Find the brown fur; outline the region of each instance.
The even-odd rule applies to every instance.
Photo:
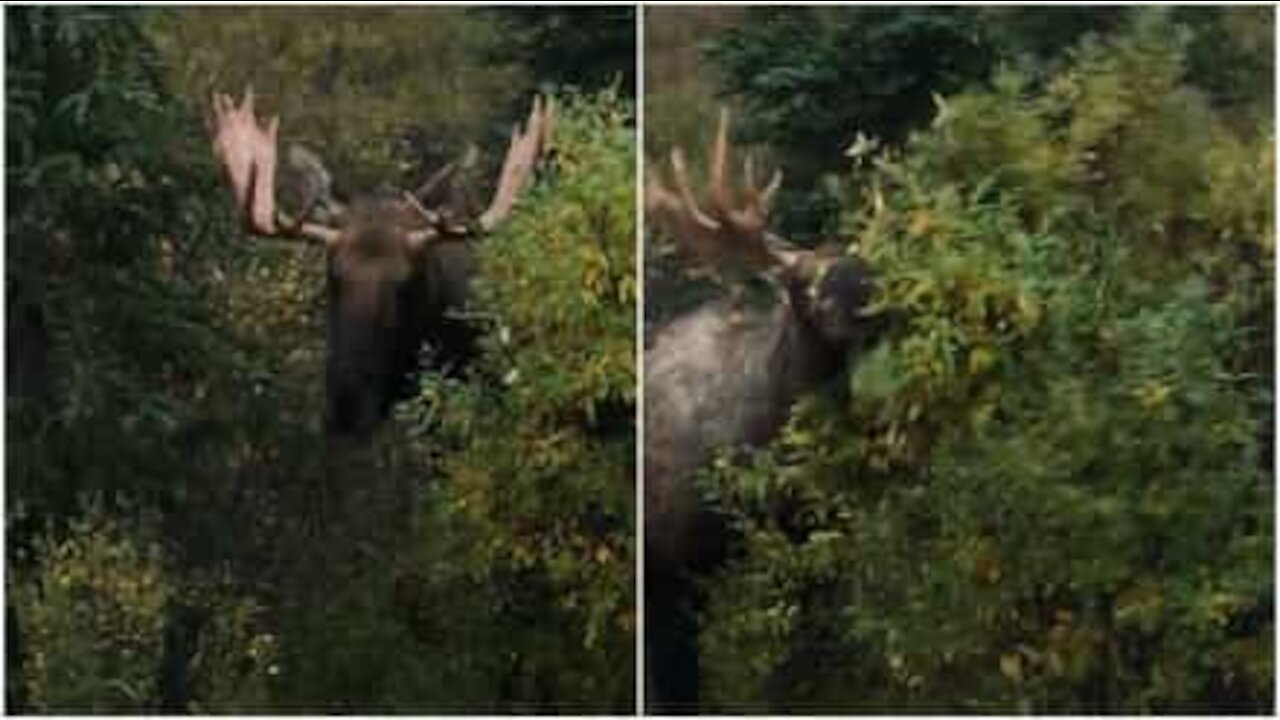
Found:
[[[457,367],[473,353],[474,329],[449,315],[465,308],[473,253],[466,242],[446,240],[414,249],[407,240],[414,211],[398,200],[374,199],[354,203],[344,237],[328,251],[328,312],[327,427],[331,434],[365,436],[389,412],[392,402],[408,392],[424,346],[429,348],[438,367]]]
[[[767,444],[785,422],[795,400],[840,373],[848,351],[862,344],[874,329],[859,313],[870,300],[871,272],[858,259],[815,256],[812,262],[796,268],[784,279],[785,293],[769,308],[741,308],[728,301],[713,302],[679,318],[659,331],[645,355],[645,505],[646,619],[650,628],[649,661],[652,671],[656,712],[683,712],[697,710],[697,600],[692,576],[710,571],[723,560],[727,539],[723,525],[703,504],[693,482],[694,474],[718,453]]]

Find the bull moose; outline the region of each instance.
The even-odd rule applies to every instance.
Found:
[[[364,437],[385,417],[417,367],[424,343],[430,346],[440,367],[458,366],[471,356],[477,330],[464,316],[474,252],[472,240],[497,228],[509,215],[520,193],[531,184],[537,162],[549,142],[555,115],[551,103],[536,97],[524,127],[515,126],[491,203],[476,217],[462,218],[442,207],[424,207],[425,198],[456,168],[456,162],[445,166],[417,191],[359,197],[346,207],[333,200],[323,182],[312,189],[296,219],[276,204],[278,115],[260,124],[255,113],[252,89],[247,89],[240,104],[221,92],[213,95],[213,149],[230,187],[239,217],[252,235],[303,241],[323,247],[327,255],[327,289],[326,430],[330,435]]]
[[[766,275],[777,296],[768,307],[748,307],[734,297],[713,301],[678,318],[658,330],[644,354],[645,410],[644,485],[646,627],[653,709],[666,713],[696,710],[698,685],[696,576],[723,562],[727,528],[702,503],[692,478],[717,452],[765,443],[778,432],[795,400],[840,373],[850,351],[863,345],[874,330],[862,313],[873,292],[872,273],[860,258],[839,253],[795,249],[768,230],[769,211],[782,179],[777,171],[763,189],[756,185],[750,155],[745,161],[740,205],[725,176],[729,150],[727,112],[722,111],[710,154],[708,203],[704,209],[695,198],[680,148],[672,150],[673,190],[666,188],[654,172],[648,173],[646,211],[657,227],[698,260],[720,270],[731,268]]]

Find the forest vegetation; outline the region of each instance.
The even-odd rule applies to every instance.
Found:
[[[1273,14],[1271,8],[757,8],[652,8],[647,11],[646,153],[655,167],[677,143],[696,155],[706,145],[718,105],[733,108],[738,140],[754,144],[786,173],[774,228],[801,247],[834,241],[875,268],[878,290],[867,318],[884,328],[875,346],[853,357],[837,381],[798,404],[777,439],[752,453],[726,453],[699,477],[702,495],[737,531],[728,565],[704,581],[701,702],[711,710],[746,712],[1270,713],[1274,707],[1274,219]],[[718,290],[689,274],[668,238],[649,236],[646,260],[646,331]]]
[[[634,693],[634,106],[634,26],[630,8],[552,10],[25,7],[7,11],[6,422],[7,709],[12,712],[378,712],[631,711]],[[479,357],[465,374],[422,373],[416,391],[366,445],[327,442],[324,432],[325,257],[317,248],[245,236],[215,167],[206,126],[211,91],[238,93],[251,83],[265,112],[281,114],[282,140],[301,143],[322,156],[341,195],[414,185],[473,143],[483,150],[478,177],[492,177],[510,128],[538,90],[556,97],[560,112],[552,157],[505,227],[480,242],[474,313],[488,325]]]

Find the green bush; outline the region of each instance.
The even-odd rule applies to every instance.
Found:
[[[782,437],[742,467],[721,463],[706,479],[708,490],[742,532],[742,555],[712,586],[704,636],[708,695],[725,707],[1000,712],[1263,712],[1274,703],[1271,432],[1273,249],[1271,124],[1242,131],[1184,83],[1183,44],[1163,15],[1147,13],[1111,41],[1087,40],[1041,88],[1005,71],[988,91],[947,98],[933,127],[865,170],[858,209],[846,217],[848,233],[880,273],[875,313],[888,323],[883,340],[851,367],[846,387],[801,403]]]
[[[136,520],[121,520],[122,508],[109,512],[101,501],[90,502],[59,531],[51,526],[18,556],[10,583],[15,625],[7,629],[20,636],[21,674],[7,679],[20,685],[29,710],[42,713],[76,714],[110,712],[146,713],[160,708],[164,694],[160,686],[165,668],[172,665],[174,618],[178,608],[196,609],[188,617],[200,619],[187,676],[197,700],[189,708],[260,710],[267,707],[268,680],[278,672],[275,638],[263,629],[263,608],[257,601],[236,595],[234,586],[208,578],[185,577],[166,558],[157,518],[143,513]]]
[[[165,610],[174,589],[164,570],[159,544],[151,537],[126,531],[99,509],[90,508],[86,514],[72,521],[64,538],[50,532],[35,542],[34,551],[40,565],[10,585],[28,656],[22,677],[8,679],[22,684],[32,708],[46,713],[145,712],[156,697],[155,684],[162,651]]]
[[[501,231],[483,242],[477,281],[478,310],[493,323],[473,378],[464,382],[429,376],[408,420],[425,449],[438,458],[441,480],[433,495],[423,543],[427,571],[419,593],[433,599],[437,613],[448,597],[465,598],[467,617],[442,623],[443,643],[457,663],[496,674],[505,689],[479,708],[629,712],[634,693],[634,498],[635,149],[629,105],[612,94],[565,98],[558,114],[551,177],[538,185]],[[486,624],[490,639],[477,646],[474,632]],[[498,651],[499,664],[487,657]]]

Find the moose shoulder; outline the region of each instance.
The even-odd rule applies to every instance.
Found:
[[[647,210],[656,225],[688,253],[721,273],[744,270],[768,276],[774,301],[762,307],[744,303],[741,298],[716,300],[676,319],[657,332],[645,353],[645,530],[647,647],[656,712],[696,711],[698,686],[696,596],[693,575],[712,570],[723,556],[725,537],[718,519],[703,506],[693,482],[694,474],[719,452],[766,443],[779,431],[796,399],[839,374],[851,350],[861,346],[872,330],[862,313],[872,294],[871,270],[858,258],[833,252],[795,250],[766,230],[770,204],[781,180],[777,173],[763,190],[755,186],[750,159],[745,164],[745,181],[740,204],[725,178],[728,152],[728,118],[723,113],[710,158],[708,203],[705,209],[696,202],[679,150],[672,152],[675,190],[666,189],[652,172],[646,193]]]
[[[430,347],[436,367],[449,368],[465,363],[471,354],[476,330],[459,315],[465,309],[472,266],[472,240],[498,227],[509,214],[519,194],[531,184],[535,166],[551,135],[553,108],[536,98],[524,128],[515,127],[491,204],[476,217],[459,218],[443,207],[426,208],[422,203],[454,169],[455,163],[444,167],[415,192],[359,198],[348,207],[336,203],[329,194],[327,172],[314,173],[297,219],[280,209],[275,200],[279,117],[258,124],[251,89],[239,105],[222,93],[213,97],[215,155],[231,189],[239,216],[249,234],[315,243],[326,250],[328,297],[326,391],[326,428],[332,435],[367,436],[387,414],[417,368],[423,345]],[[315,157],[291,152],[288,161],[317,164]]]

